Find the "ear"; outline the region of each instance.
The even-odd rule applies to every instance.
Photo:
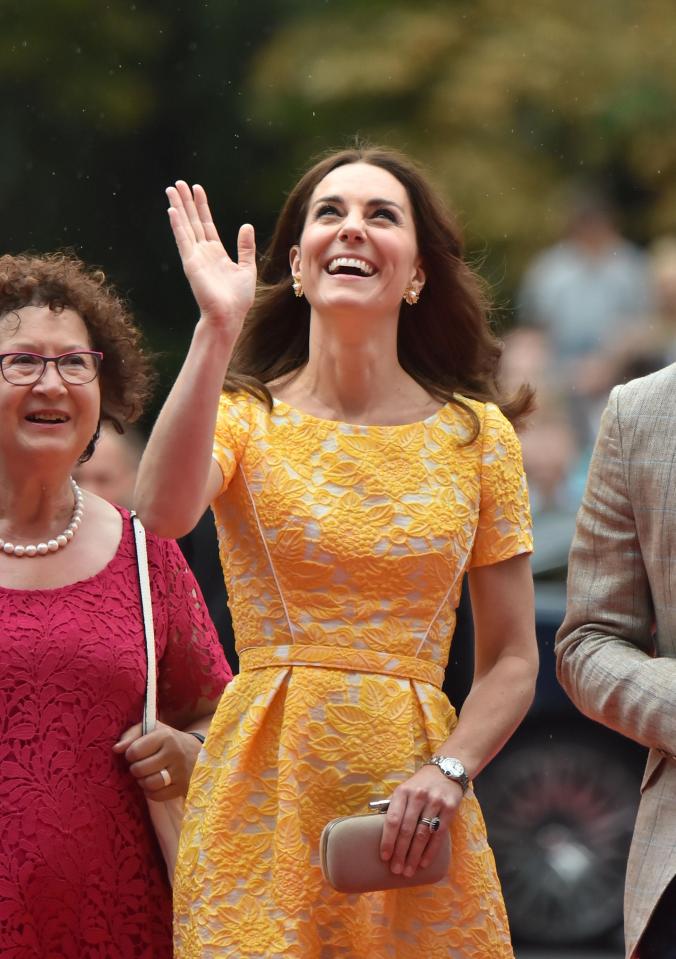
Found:
[[[419,294],[422,290],[426,281],[426,274],[420,262],[418,262],[414,273],[411,279],[411,285]]]
[[[291,271],[293,275],[300,273],[300,246],[296,244],[289,250],[289,259]]]

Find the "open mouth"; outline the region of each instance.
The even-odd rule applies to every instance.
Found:
[[[326,267],[326,271],[331,275],[347,275],[365,277],[371,277],[377,272],[374,266],[366,261],[361,259],[350,257],[335,257],[329,261]]]
[[[45,425],[50,425],[66,423],[70,418],[65,414],[61,413],[38,412],[38,413],[29,414],[25,417],[28,422]]]

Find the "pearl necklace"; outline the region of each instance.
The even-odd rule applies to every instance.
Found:
[[[16,545],[0,538],[0,548],[5,554],[20,557],[26,556],[31,557],[40,556],[56,552],[61,548],[66,547],[80,526],[83,515],[83,495],[75,480],[71,476],[70,480],[74,496],[74,510],[68,527],[59,535],[52,539],[36,544]]]

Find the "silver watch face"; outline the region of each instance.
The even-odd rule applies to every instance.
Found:
[[[448,775],[460,778],[465,775],[465,769],[463,765],[459,760],[452,758],[447,758],[443,757],[439,764],[444,772]]]

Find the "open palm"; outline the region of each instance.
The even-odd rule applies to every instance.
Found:
[[[236,337],[254,298],[256,283],[255,240],[253,227],[248,224],[241,226],[238,237],[238,261],[232,260],[224,248],[212,219],[205,190],[197,184],[191,189],[185,181],[177,181],[175,186],[167,188],[170,221],[184,270],[203,319],[213,322]]]

